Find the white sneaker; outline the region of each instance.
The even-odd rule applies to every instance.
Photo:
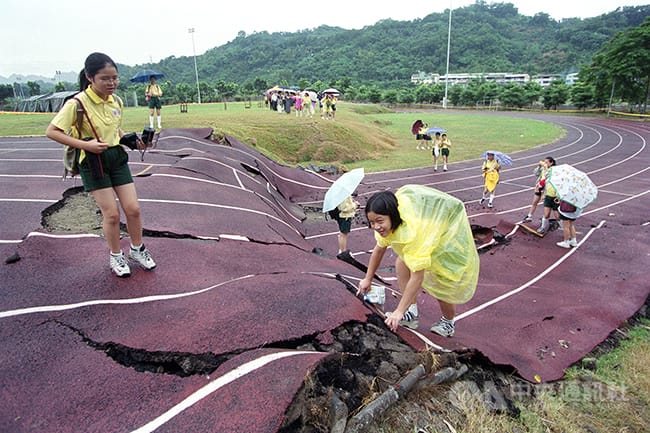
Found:
[[[568,249],[569,247],[570,249],[572,245],[571,245],[570,241],[568,241],[564,240],[566,241],[557,242],[556,245],[560,247]]]
[[[570,246],[575,247],[577,247],[578,244],[576,238],[573,238],[569,240],[569,242]]]
[[[443,171],[447,171],[447,165],[444,165],[443,167]]]
[[[402,326],[412,329],[417,329],[419,324],[419,317],[415,315],[411,312],[407,311],[404,315],[402,319],[399,324]],[[393,312],[386,312],[385,314],[387,318]]]
[[[144,268],[148,270],[155,269],[156,265],[155,261],[151,257],[149,250],[147,250],[143,244],[139,249],[130,248],[129,258],[137,262]]]
[[[121,254],[116,256],[110,253],[110,262],[109,260],[111,271],[113,272],[119,277],[130,277],[130,268],[127,262],[127,260],[123,252],[119,252]]]
[[[452,337],[455,331],[455,327],[454,322],[443,318],[442,318],[430,328],[431,332],[435,333],[444,337]]]
[[[493,203],[491,202],[488,203],[488,208],[492,208],[493,207]]]

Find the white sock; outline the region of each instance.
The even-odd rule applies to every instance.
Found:
[[[157,116],[157,122],[159,129],[161,126],[161,116]]]
[[[150,116],[149,119],[150,127],[153,128],[153,120],[154,120],[153,116]]]
[[[443,322],[447,322],[452,324],[453,326],[454,322],[454,319],[448,319],[442,315],[440,320]]]
[[[120,250],[121,251],[117,253],[113,253],[112,251],[110,252],[111,256],[117,257],[122,255],[124,253]]]
[[[131,249],[139,251],[141,249],[142,245],[142,244],[138,246],[135,246],[131,244]]]
[[[549,220],[546,218],[542,217],[541,224],[540,228],[542,229],[546,229],[548,228]]]
[[[493,201],[495,197],[495,194],[490,194],[489,199],[489,200],[490,205]]]

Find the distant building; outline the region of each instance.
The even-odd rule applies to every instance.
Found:
[[[418,73],[411,75],[411,82],[415,84],[434,84],[438,83],[439,78],[439,74],[430,73],[426,73],[418,70]]]
[[[539,84],[543,87],[548,87],[553,81],[558,80],[563,80],[563,76],[559,74],[540,74],[534,77],[533,76],[532,82],[533,81]]]
[[[570,73],[572,74],[568,74],[565,79],[565,84],[570,85],[572,85],[579,81],[579,74],[577,73]]]
[[[496,72],[482,73],[460,73],[456,74],[442,75],[431,73],[419,72],[411,76],[411,82],[415,84],[431,84],[446,83],[448,79],[449,85],[460,84],[466,84],[472,80],[484,80],[488,82],[495,82],[501,84],[513,82],[520,83],[525,83],[530,81],[530,77],[528,74],[516,73],[500,73]]]
[[[537,75],[532,78],[528,74],[522,73],[505,73],[499,72],[477,73],[462,73],[443,75],[419,71],[411,76],[411,82],[415,84],[444,84],[448,81],[449,85],[462,84],[466,84],[472,80],[483,80],[487,82],[494,82],[499,84],[514,83],[524,84],[531,81],[539,84],[543,87],[548,87],[554,80],[562,80],[568,85],[575,84],[578,80],[578,73],[572,73],[565,76],[558,74],[541,74]]]

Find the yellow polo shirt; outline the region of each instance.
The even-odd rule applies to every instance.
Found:
[[[81,92],[76,95],[82,102],[93,124],[101,142],[107,143],[110,147],[119,145],[119,130],[122,124],[122,104],[118,97],[111,95],[105,101],[94,92],[90,86],[83,92]],[[81,127],[81,134],[79,135],[76,129],[77,121],[77,102],[71,97],[53,119],[50,123],[60,129],[69,133],[76,138],[94,137],[93,131],[85,115]],[[86,153],[82,150],[80,154],[80,163],[84,158]]]
[[[152,85],[151,84],[147,85],[145,93],[146,92],[147,94],[148,92],[151,97],[161,97],[162,95],[162,91],[161,87],[157,84]]]

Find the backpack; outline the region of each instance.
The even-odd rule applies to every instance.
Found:
[[[78,149],[70,146],[64,145],[63,154],[63,163],[64,167],[63,180],[69,175],[73,177],[79,174],[79,154]],[[76,116],[76,125],[78,136],[77,138],[81,139],[81,128],[84,112],[79,100],[75,99],[77,105]]]

